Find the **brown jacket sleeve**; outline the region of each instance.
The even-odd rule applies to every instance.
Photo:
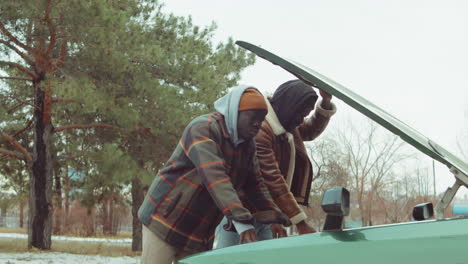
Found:
[[[264,121],[260,130],[255,139],[257,144],[257,155],[261,170],[265,183],[275,203],[288,218],[292,218],[297,215],[303,213],[299,206],[293,195],[290,191],[285,179],[280,170],[275,154],[274,147],[277,139],[267,121]]]
[[[332,103],[332,109],[328,110],[329,109],[324,109],[321,105],[322,100],[318,100],[317,105],[316,103],[316,108],[312,116],[304,121],[298,128],[299,133],[304,141],[309,141],[313,140],[323,133],[328,124],[330,119],[336,112],[336,105]]]

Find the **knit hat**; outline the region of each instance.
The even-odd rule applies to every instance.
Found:
[[[250,88],[245,90],[245,91],[242,95],[239,104],[238,111],[255,110],[267,110],[268,108],[264,98],[256,89],[255,89]]]

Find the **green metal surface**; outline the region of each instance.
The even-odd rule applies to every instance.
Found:
[[[405,141],[412,145],[422,152],[436,160],[446,165],[450,168],[454,167],[466,175],[468,175],[468,164],[463,161],[439,145],[429,139],[401,121],[374,104],[340,84],[321,74],[307,67],[295,62],[280,57],[264,49],[244,41],[237,41],[236,44],[273,63],[281,67],[304,81],[325,91],[340,99],[350,106],[373,120],[400,137]]]
[[[312,263],[322,264],[333,263],[345,263],[356,264],[379,263],[406,264],[423,263],[427,264],[434,263],[440,264],[444,263],[468,263],[468,257],[466,253],[466,245],[468,245],[468,219],[456,219],[408,223],[347,230],[338,232],[325,232],[251,243],[210,251],[192,256],[180,261],[180,263],[191,264],[289,264]]]

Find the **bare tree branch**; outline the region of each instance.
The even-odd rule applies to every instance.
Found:
[[[24,157],[21,153],[7,150],[2,148],[0,148],[0,153],[5,155],[11,157],[23,160],[24,158]]]
[[[24,102],[21,102],[17,104],[11,108],[7,110],[7,113],[10,114],[14,112],[19,108],[25,105],[32,105],[32,103],[27,101],[22,101]]]
[[[367,147],[367,155],[365,163],[363,170],[364,177],[368,177],[367,176],[374,167],[377,160],[378,162],[379,158],[379,157],[373,158],[374,162],[372,162],[369,166],[371,155],[374,149],[374,143],[375,145],[374,137],[377,129],[374,123],[370,123],[370,130],[368,138]]]
[[[93,123],[89,124],[77,124],[67,125],[54,129],[54,133],[60,132],[65,130],[74,129],[81,129],[100,128],[108,128],[106,129],[114,128],[114,126],[106,124],[100,123]]]
[[[12,137],[8,135],[2,131],[0,131],[0,136],[1,136],[6,139],[9,143],[23,155],[23,159],[30,161],[32,160],[31,156],[25,148],[20,144]]]
[[[8,97],[16,100],[20,103],[19,104],[15,106],[11,109],[8,110],[8,112],[14,111],[16,108],[21,107],[21,106],[26,104],[38,109],[40,109],[34,104],[32,99],[30,100],[22,100],[22,99],[12,95],[1,95],[0,93],[0,97],[8,98]]]
[[[63,65],[65,61],[65,57],[67,53],[67,41],[65,38],[62,40],[61,47],[59,57],[52,62],[54,69],[52,70],[55,70]]]
[[[374,123],[370,123],[370,125],[362,128],[356,126],[356,124],[349,123],[345,129],[340,130],[338,135],[348,157],[347,163],[348,169],[355,185],[357,198],[361,214],[361,219],[364,225],[373,225],[372,212],[379,209],[375,204],[379,198],[377,192],[385,186],[388,182],[388,177],[396,163],[408,157],[399,154],[403,143],[399,141],[398,137],[385,138],[384,141],[380,142],[380,135]]]
[[[0,65],[5,65],[16,68],[21,71],[27,74],[33,78],[37,78],[37,76],[34,72],[29,70],[23,66],[17,63],[6,61],[0,61]]]
[[[32,50],[32,48],[27,46],[26,45],[22,43],[16,38],[7,30],[2,22],[0,22],[0,31],[2,31],[8,38],[11,41],[17,45],[25,50],[29,51],[30,53]]]
[[[33,79],[32,78],[18,77],[1,76],[0,76],[0,79],[13,80],[29,81],[33,81]]]
[[[9,42],[4,40],[0,40],[0,43],[4,43],[3,44],[8,47],[14,51],[29,64],[31,65],[33,60],[32,59],[32,58],[27,55],[26,54],[22,52],[17,48]]]
[[[22,129],[16,132],[13,136],[14,139],[16,137],[23,133],[30,128],[33,123],[34,119],[30,119],[30,121],[29,119],[25,127]]]

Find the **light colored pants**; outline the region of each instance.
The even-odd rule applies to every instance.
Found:
[[[216,229],[214,249],[217,249],[231,246],[239,244],[240,237],[237,232],[232,232],[224,230],[223,225],[227,224],[227,219],[228,218],[224,217],[221,222]],[[256,231],[257,239],[259,241],[264,240],[268,240],[273,238],[271,230],[269,224],[256,223],[254,226]]]
[[[192,254],[173,247],[168,244],[157,236],[145,226],[143,224],[142,233],[143,236],[142,241],[142,247],[141,264],[165,264],[178,263],[179,258],[180,259],[188,256]]]

